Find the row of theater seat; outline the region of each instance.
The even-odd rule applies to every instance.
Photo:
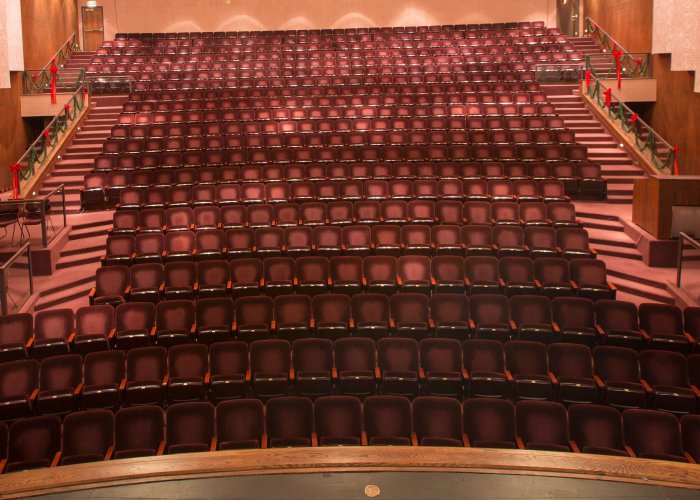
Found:
[[[600,179],[600,165],[595,163],[543,162],[522,163],[483,162],[443,163],[422,162],[410,163],[329,163],[266,165],[225,165],[216,164],[196,167],[179,167],[156,163],[152,167],[143,165],[143,159],[130,155],[101,155],[96,158],[94,172],[111,175],[109,185],[143,187],[190,187],[194,185],[235,184],[257,183],[282,184],[282,187],[269,187],[281,191],[296,190],[285,197],[313,199],[315,182],[335,188],[335,198],[341,196],[339,181],[344,189],[354,185],[363,188],[353,196],[371,199],[410,199],[412,192],[412,181],[445,181],[438,184],[441,196],[470,197],[489,199],[488,181],[507,181],[493,186],[510,186],[511,194],[530,194],[535,201],[540,196],[550,199],[563,197],[564,186],[551,182],[563,177],[569,184],[586,179]],[[273,201],[283,201],[285,196],[268,196]],[[303,187],[305,182],[313,183]]]
[[[117,304],[125,300],[155,302],[166,299],[218,296],[238,296],[261,293],[272,297],[283,294],[298,293],[311,296],[331,292],[348,295],[366,292],[376,292],[390,295],[400,291],[427,294],[504,294],[508,296],[529,294],[551,296],[579,296],[595,300],[615,297],[616,287],[607,280],[605,263],[597,260],[542,257],[534,260],[522,256],[494,257],[479,257],[439,256],[432,259],[419,255],[402,256],[397,261],[395,257],[350,255],[327,258],[310,256],[296,258],[269,256],[265,259],[238,258],[231,261],[207,259],[199,261],[151,262],[138,263],[129,266],[119,263],[97,269],[95,288],[90,293],[91,303]],[[104,257],[115,261],[119,255]]]
[[[184,120],[187,116],[187,112],[180,112],[175,116],[179,121],[169,124],[164,122],[150,123],[154,118],[146,115],[134,114],[124,115],[116,127],[123,128],[131,127],[140,137],[145,135],[141,131],[147,130],[149,136],[157,137],[172,133],[173,136],[190,135],[231,135],[288,134],[295,133],[310,134],[314,133],[321,134],[337,133],[346,134],[354,132],[408,132],[410,123],[414,120],[421,128],[418,130],[441,131],[447,130],[451,132],[450,141],[455,144],[465,143],[465,130],[506,130],[510,131],[529,130],[533,133],[549,130],[554,131],[567,129],[566,125],[562,118],[555,116],[538,117],[500,116],[431,116],[427,113],[428,105],[411,108],[423,114],[416,117],[378,118],[336,118],[332,120],[324,119],[250,121],[228,120],[213,120],[203,121],[204,115],[192,115],[193,120],[185,124]],[[169,118],[174,117],[171,112]]]
[[[387,95],[421,95],[462,94],[465,102],[469,102],[475,98],[473,94],[512,94],[514,102],[527,99],[520,94],[535,94],[529,98],[530,102],[540,102],[542,98],[534,96],[542,94],[540,85],[535,82],[528,83],[508,82],[487,82],[471,83],[467,82],[459,84],[447,84],[437,83],[428,85],[416,84],[399,85],[381,84],[373,84],[368,86],[330,87],[290,87],[281,89],[276,87],[265,89],[245,87],[238,89],[172,91],[164,92],[134,91],[129,93],[128,98],[130,102],[147,101],[204,101],[226,99],[308,97],[331,97],[374,96],[381,97]]]
[[[361,401],[353,397],[331,396],[311,400],[295,397],[276,398],[264,405],[258,400],[245,399],[223,403],[215,408],[207,403],[183,403],[169,407],[166,411],[153,407],[124,408],[115,414],[101,409],[70,414],[63,423],[56,417],[33,417],[13,424],[0,426],[1,455],[4,472],[8,472],[106,460],[170,454],[257,448],[379,445],[502,448],[584,453],[696,463],[700,458],[700,416],[685,415],[680,421],[661,411],[629,409],[622,414],[611,408],[589,405],[573,405],[568,410],[556,402],[520,402],[516,404],[498,400],[472,399],[462,405],[447,398],[421,397],[412,402],[400,397],[374,396]]]
[[[371,121],[376,118],[396,119],[397,123],[391,123],[389,130],[403,130],[407,129],[402,123],[422,116],[427,127],[427,117],[457,117],[459,121],[465,121],[470,118],[499,117],[503,120],[504,128],[515,129],[542,129],[565,128],[551,125],[561,125],[551,104],[513,104],[469,105],[453,104],[449,105],[422,104],[411,106],[387,106],[291,108],[249,109],[218,108],[195,111],[178,111],[134,112],[121,114],[117,123],[124,125],[153,125],[163,123],[176,123],[199,122],[209,123],[228,122],[237,122],[294,121],[299,122],[306,120],[302,125],[308,132],[335,132],[371,130]],[[506,128],[507,117],[520,116],[520,120],[510,120]],[[358,123],[352,123],[358,120],[366,120]]]
[[[413,398],[424,394],[462,399],[484,397],[520,400],[559,401],[565,404],[604,404],[618,408],[653,408],[679,415],[698,412],[700,355],[694,354],[686,358],[678,352],[648,349],[638,353],[626,347],[598,346],[592,351],[585,345],[566,343],[544,344],[532,341],[512,340],[504,344],[492,340],[474,339],[461,343],[454,339],[425,339],[385,338],[375,342],[366,338],[346,338],[333,341],[326,339],[298,339],[291,343],[280,339],[257,340],[249,344],[236,341],[217,342],[208,347],[200,344],[140,347],[125,352],[118,350],[89,353],[84,359],[75,353],[48,357],[39,362],[33,358],[0,363],[3,403],[0,419],[13,420],[37,414],[66,414],[82,409],[116,409],[123,406],[168,405],[189,401],[209,401],[215,404],[225,400],[251,396],[265,400],[292,394],[313,398],[336,394],[364,397],[380,394]]]
[[[269,204],[265,203],[240,204],[236,203],[211,203],[202,203],[193,209],[183,202],[162,199],[168,191],[143,191],[131,188],[119,197],[125,203],[119,203],[109,234],[127,233],[217,230],[230,230],[236,228],[259,228],[307,226],[332,227],[340,228],[358,223],[365,226],[386,225],[405,226],[430,233],[431,227],[442,226],[472,227],[483,226],[490,230],[491,226],[538,227],[552,227],[559,230],[579,230],[581,225],[576,218],[574,205],[568,202],[529,202],[525,203],[505,202],[441,200],[437,202],[423,199],[410,201],[396,200],[337,201]],[[144,206],[147,193],[151,207],[176,204],[169,208],[152,208]],[[465,243],[474,243],[465,239]]]
[[[388,295],[366,293],[352,296],[337,294],[306,295],[254,296],[239,296],[235,302],[229,297],[200,298],[197,302],[182,299],[159,302],[157,306],[148,302],[127,302],[115,306],[97,305],[80,308],[74,315],[71,310],[61,309],[38,313],[34,328],[31,315],[16,314],[3,317],[0,339],[3,360],[19,359],[30,355],[38,358],[70,352],[82,354],[111,348],[128,349],[154,343],[166,346],[192,342],[207,344],[236,338],[247,341],[276,337],[280,339],[358,337],[379,339],[390,336],[419,339],[433,337],[463,340],[468,338],[491,339],[503,342],[515,338],[546,343],[560,341],[594,345],[613,345],[641,349],[648,347],[689,353],[696,350],[700,331],[697,308],[688,308],[684,314],[677,308],[660,304],[642,304],[638,313],[636,305],[627,302],[602,299],[595,303],[580,297],[557,297],[551,300],[544,296],[519,295],[508,298],[502,295],[483,295],[437,294],[428,299],[425,295],[409,293]]]
[[[123,89],[120,93],[149,91],[153,92],[162,91],[171,92],[187,90],[200,91],[204,92],[214,90],[222,91],[243,88],[279,88],[300,86],[305,87],[313,87],[353,85],[357,86],[377,84],[396,85],[414,85],[439,83],[443,84],[482,83],[496,83],[531,84],[536,82],[535,72],[522,71],[518,72],[484,74],[474,73],[457,77],[449,74],[415,75],[366,75],[362,77],[356,76],[325,76],[290,78],[266,78],[260,77],[223,80],[163,81],[132,81],[131,86]]]
[[[476,201],[495,201],[540,202],[567,201],[573,187],[581,197],[605,197],[607,188],[598,165],[584,165],[577,169],[578,176],[564,178],[566,184],[560,180],[511,180],[496,179],[488,181],[448,179],[436,180],[365,180],[278,182],[225,182],[216,184],[206,181],[200,184],[191,174],[197,170],[202,170],[197,177],[217,176],[216,168],[156,170],[152,176],[149,170],[124,171],[118,170],[108,173],[92,173],[85,176],[81,199],[84,208],[104,207],[106,203],[119,209],[161,208],[215,205],[254,204],[265,203],[274,204],[303,203],[315,201],[357,201],[356,212],[361,207],[376,207],[374,211],[381,211],[380,202],[393,200],[398,202],[416,200],[443,201],[435,210],[442,211],[444,206],[456,206],[453,202]],[[158,182],[153,186],[146,185],[153,177]],[[182,184],[178,181],[191,182],[195,185]],[[535,205],[523,205],[522,210]],[[168,179],[172,179],[172,185],[167,185]]]
[[[231,228],[224,232],[194,223],[177,226],[172,217],[165,235],[160,231],[150,230],[148,225],[134,226],[139,232],[129,231],[127,226],[117,224],[108,238],[102,265],[124,264],[165,263],[186,260],[199,261],[256,257],[262,259],[269,257],[308,257],[315,256],[327,258],[350,256],[366,257],[371,255],[397,257],[408,256],[505,257],[516,256],[537,259],[544,257],[573,259],[595,257],[597,252],[588,246],[583,230],[540,226],[521,227],[516,225],[500,224],[492,227],[484,225],[464,226],[441,224],[430,227],[425,225],[374,225],[318,226],[314,228],[306,226],[242,228]],[[447,264],[448,259],[442,257],[432,267],[433,276],[438,280],[460,280],[464,277],[475,278],[472,272],[467,271],[465,276],[445,271],[449,267],[462,267],[461,263]],[[472,259],[470,263],[490,266],[496,270],[498,265],[482,260]],[[577,263],[578,268],[596,265]],[[550,283],[542,274],[539,278]],[[445,270],[436,268],[445,265]]]
[[[314,95],[308,96],[286,95],[266,95],[259,97],[248,95],[250,91],[246,91],[243,96],[234,96],[224,97],[214,93],[207,93],[206,97],[198,98],[184,92],[163,94],[136,92],[129,93],[129,100],[124,103],[123,112],[188,111],[234,108],[238,109],[313,108],[344,107],[349,105],[372,106],[410,105],[417,104],[434,104],[445,105],[449,103],[476,104],[548,104],[548,97],[540,91],[513,91],[507,88],[497,91],[473,89],[470,93],[460,89],[445,91],[443,85],[425,88],[406,87],[396,88],[367,89],[367,91],[383,90],[382,94],[342,95]],[[552,114],[549,108],[539,114]],[[417,130],[429,128],[427,124]],[[447,128],[439,125],[436,129]]]

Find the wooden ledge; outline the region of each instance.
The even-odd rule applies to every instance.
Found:
[[[7,498],[170,480],[234,476],[327,472],[375,472],[402,471],[509,474],[601,480],[692,489],[700,489],[700,470],[697,465],[651,460],[569,453],[469,448],[415,447],[331,447],[321,448],[224,451],[118,460],[4,474],[0,476],[0,497]]]

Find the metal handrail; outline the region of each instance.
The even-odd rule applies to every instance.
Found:
[[[52,61],[55,59],[57,60],[57,64],[59,64],[58,58],[62,55],[64,48],[68,46],[73,50],[77,48],[76,37],[76,33],[73,33],[59,48],[55,54],[50,58],[48,63],[42,68],[42,72],[43,71],[50,67]]]
[[[17,173],[18,177],[18,181],[29,180],[34,174],[36,170],[36,165],[42,165],[47,159],[49,155],[49,150],[58,145],[60,137],[69,131],[69,124],[76,120],[79,112],[84,108],[86,96],[86,87],[82,84],[72,96],[66,105],[49,123],[24,153],[17,162],[22,167],[21,171]]]
[[[2,314],[4,315],[8,314],[7,293],[7,279],[6,272],[20,257],[26,253],[28,262],[29,280],[29,295],[33,295],[33,276],[31,258],[30,242],[27,242],[19,248],[17,250],[11,257],[0,266],[0,309]]]
[[[700,243],[692,237],[683,232],[680,232],[678,241],[679,241],[678,247],[677,266],[677,274],[676,285],[679,289],[681,286],[682,266],[683,256],[684,243],[689,243],[694,249],[700,250]]]
[[[23,73],[23,93],[30,94],[42,92],[50,84],[51,80],[50,66],[55,59],[57,67],[62,67],[64,62],[68,59],[69,54],[78,48],[76,35],[74,32],[60,47],[56,53],[50,58],[48,63],[39,71],[34,71],[25,69]],[[75,86],[85,77],[82,71]]]
[[[47,247],[49,241],[48,236],[46,202],[53,196],[60,191],[61,193],[61,203],[63,219],[63,227],[67,226],[67,218],[65,194],[65,184],[61,184],[47,194],[34,198],[28,198],[13,200],[6,200],[0,201],[0,207],[13,206],[25,206],[29,204],[35,205],[39,204],[39,213],[41,217],[42,243],[42,247]]]
[[[643,77],[648,76],[651,66],[651,54],[648,52],[644,53],[642,58],[635,57],[636,54],[626,50],[623,46],[599,25],[589,17],[586,17],[586,31],[592,38],[599,33],[603,36],[599,35],[593,39],[603,48],[603,52],[611,52],[617,49],[622,53],[620,60],[621,66],[628,68],[627,74],[633,77]]]
[[[586,90],[589,97],[597,103],[599,107],[606,111],[611,119],[620,121],[620,126],[625,133],[633,133],[637,150],[642,153],[648,150],[653,164],[661,173],[675,173],[676,154],[675,149],[636,113],[623,102],[616,98],[612,92],[610,96],[611,103],[608,107],[603,96],[608,89],[595,75],[591,75],[591,84]],[[664,155],[665,159],[660,156]]]

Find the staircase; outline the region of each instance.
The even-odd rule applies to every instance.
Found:
[[[68,214],[74,214],[80,212],[80,191],[83,186],[83,177],[92,170],[94,165],[94,158],[101,153],[104,141],[109,137],[112,127],[117,124],[117,120],[127,96],[91,96],[91,108],[84,122],[74,137],[72,142],[65,150],[49,175],[44,181],[39,191],[41,195],[46,194],[61,184],[65,184],[66,206]]]
[[[100,258],[105,252],[107,230],[112,224],[112,211],[100,211],[80,214],[80,190],[83,185],[83,177],[93,169],[95,156],[102,152],[102,144],[110,134],[112,128],[116,123],[126,96],[91,96],[91,108],[84,122],[40,188],[39,193],[44,195],[61,184],[66,186],[66,205],[68,214],[68,224],[71,228],[68,241],[62,249],[53,275],[37,277],[34,285],[39,294],[39,298],[35,306],[36,311],[51,308],[77,308],[88,305],[87,294],[94,285],[96,269],[100,266]]]
[[[610,53],[604,53],[594,40],[590,37],[569,37],[568,41],[574,45],[574,50],[582,52],[584,58],[589,57],[591,65],[595,73],[599,75],[607,75],[615,63]]]
[[[81,70],[85,68],[90,62],[96,52],[73,52],[70,56],[59,69],[57,76],[57,92],[75,92],[75,84],[80,74]],[[45,94],[50,92],[50,86],[44,89]]]
[[[616,139],[592,113],[583,102],[576,85],[558,85],[556,93],[548,92],[548,86],[543,86],[544,91],[547,92],[549,101],[554,105],[556,113],[564,119],[566,127],[575,132],[576,142],[587,147],[589,160],[601,163],[603,176],[608,182],[608,203],[632,203],[633,179],[645,177],[644,171],[628,153],[625,149],[620,147]]]

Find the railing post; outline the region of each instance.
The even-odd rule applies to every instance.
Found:
[[[48,239],[47,231],[46,216],[46,211],[45,206],[44,199],[41,199],[40,204],[41,230],[42,228],[42,245],[45,249],[47,247]]]
[[[33,272],[32,265],[31,250],[31,246],[32,245],[28,244],[27,249],[28,268],[29,274],[29,296],[33,295],[34,292],[33,287]]]
[[[677,274],[676,285],[679,289],[681,286],[682,265],[683,253],[683,246],[685,234],[683,232],[679,233],[677,259]]]
[[[67,225],[66,200],[65,202],[65,185],[61,185],[62,210],[63,220],[63,226],[66,227]]]
[[[6,280],[5,269],[0,269],[0,302],[2,315],[7,315],[7,299]]]

